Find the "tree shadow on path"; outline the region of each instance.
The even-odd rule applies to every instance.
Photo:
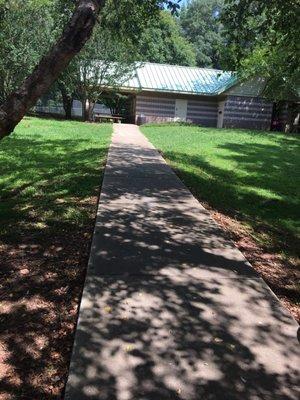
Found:
[[[141,400],[173,399],[196,400],[202,399],[219,400],[296,400],[298,396],[299,374],[297,360],[299,349],[296,337],[297,324],[281,306],[276,298],[222,231],[153,150],[124,145],[113,149],[111,160],[104,183],[92,249],[88,277],[85,285],[66,395],[66,400]]]

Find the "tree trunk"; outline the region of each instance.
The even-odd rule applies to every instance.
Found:
[[[71,95],[69,95],[63,83],[59,83],[59,86],[62,98],[64,111],[65,111],[65,118],[69,120],[70,119],[72,119],[72,114],[73,96]]]
[[[82,119],[83,121],[87,121],[88,119],[87,104],[87,99],[83,98],[81,99],[82,105]]]
[[[90,122],[94,121],[93,115],[95,106],[95,102],[90,101],[89,103],[88,114],[88,119]]]
[[[31,74],[15,92],[10,95],[0,107],[0,139],[11,133],[26,113],[36,102],[40,97],[48,91],[50,87],[57,79],[59,75],[66,67],[72,59],[82,48],[91,35],[97,20],[97,16],[103,8],[106,0],[79,0],[73,15],[71,19],[60,38],[47,55],[43,57]]]
[[[92,122],[93,120],[93,110],[94,112],[95,103],[87,99],[86,99],[82,101],[82,113],[83,121],[87,121]]]
[[[65,118],[69,120],[73,119],[72,118],[72,112],[73,98],[68,96],[63,102],[63,105],[65,113]]]

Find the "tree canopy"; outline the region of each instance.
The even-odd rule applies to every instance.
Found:
[[[4,3],[0,3],[0,105],[12,91],[18,87],[38,62],[42,55],[49,49],[50,39],[57,37],[58,32],[56,24],[53,17],[53,4],[45,1],[32,1],[15,0]]]
[[[282,99],[289,98],[292,94],[299,95],[300,77],[299,56],[300,52],[299,35],[299,10],[300,4],[299,0],[291,0],[287,2],[280,0],[250,0],[225,0],[225,6],[222,17],[225,29],[225,35],[227,43],[226,52],[224,56],[224,63],[228,68],[237,69],[241,77],[245,78],[256,75],[267,79],[266,94],[273,98]]]
[[[183,7],[182,8],[179,14],[179,21],[185,37],[193,46],[196,53],[196,61],[198,66],[203,67],[209,67],[220,68],[221,63],[220,54],[221,50],[225,46],[223,32],[220,17],[224,1],[222,0],[193,0]]]
[[[196,65],[196,56],[194,47],[183,35],[177,20],[167,11],[161,11],[157,18],[143,31],[138,41],[138,56],[140,60],[152,62],[174,64],[192,66]]]

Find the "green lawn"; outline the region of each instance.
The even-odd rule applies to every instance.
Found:
[[[166,159],[186,184],[200,200],[207,202],[210,206],[229,215],[233,215],[251,227],[258,238],[283,250],[295,248],[299,234],[300,190],[300,136],[246,130],[205,128],[192,126],[168,125],[158,125],[143,126],[142,131],[157,148],[161,150]]]
[[[22,121],[13,134],[0,142],[0,201],[0,236],[4,237],[20,235],[32,234],[36,231],[57,229],[58,225],[67,227],[73,224],[84,224],[87,217],[84,207],[79,207],[79,202],[95,193],[101,182],[101,172],[106,155],[112,130],[111,125],[96,125],[77,122],[71,122],[32,118],[27,117]]]

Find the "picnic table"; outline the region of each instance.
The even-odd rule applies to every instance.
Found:
[[[97,122],[114,122],[121,123],[124,118],[121,116],[117,115],[115,116],[104,114],[95,113],[94,116],[94,121]]]

